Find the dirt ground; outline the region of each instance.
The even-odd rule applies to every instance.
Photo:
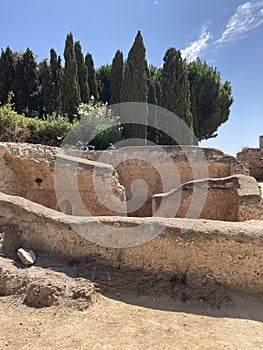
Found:
[[[249,295],[232,292],[223,286],[205,281],[203,285],[194,285],[182,280],[169,280],[137,271],[128,271],[116,268],[109,268],[91,261],[83,263],[59,261],[42,258],[38,260],[38,266],[24,268],[16,261],[2,257],[0,263],[0,291],[9,295],[0,297],[0,350],[9,349],[51,349],[131,350],[158,349],[166,350],[173,349],[202,349],[217,350],[221,349],[258,350],[263,349],[263,294]],[[43,291],[58,295],[58,302],[48,307],[32,307],[27,304],[46,303],[47,299]],[[18,293],[8,294],[11,290],[18,290]]]
[[[171,297],[164,295],[156,298],[152,295],[140,297],[132,294],[125,296],[124,300],[118,297],[112,298],[101,296],[98,301],[84,311],[73,311],[65,307],[52,307],[41,309],[36,309],[20,304],[12,297],[1,297],[0,302],[0,349],[85,349],[112,349],[117,350],[162,349],[205,349],[214,350],[221,349],[258,350],[263,349],[263,296],[256,296],[236,295],[234,305],[224,310],[214,310],[201,305],[195,306],[188,303],[176,302]]]

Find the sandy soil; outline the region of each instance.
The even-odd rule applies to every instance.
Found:
[[[71,311],[67,308],[59,307],[53,307],[38,309],[19,304],[14,297],[1,297],[0,302],[0,349],[87,349],[119,349],[123,350],[156,349],[211,349],[215,350],[220,349],[258,350],[263,349],[263,296],[256,296],[236,295],[234,305],[224,310],[214,310],[201,305],[194,305],[176,301],[166,295],[155,298],[151,296],[137,297],[132,294],[124,297],[111,298],[102,296],[100,300],[84,311]]]
[[[203,285],[195,284],[188,285],[187,281],[166,279],[139,271],[126,270],[97,264],[94,271],[94,263],[53,260],[49,256],[38,259],[38,265],[26,269],[17,261],[0,257],[0,294],[9,296],[0,296],[0,350],[50,349],[133,350],[205,349],[214,350],[224,349],[241,350],[263,350],[263,294],[249,295],[232,292],[218,283],[205,281]],[[51,292],[58,295],[57,302],[48,307],[33,307],[27,305],[47,305],[47,294]]]

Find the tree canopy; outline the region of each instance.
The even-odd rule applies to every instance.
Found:
[[[190,88],[191,111],[193,116],[195,134],[199,141],[203,139],[207,139],[216,136],[216,132],[221,124],[227,121],[230,113],[230,107],[233,102],[233,98],[231,95],[231,87],[230,82],[227,81],[222,84],[220,74],[216,68],[208,66],[206,62],[202,62],[199,58],[197,60],[188,64],[188,77]]]
[[[140,31],[138,31],[134,42],[128,54],[127,61],[125,65],[122,90],[121,97],[122,102],[142,102],[147,103],[148,94],[147,75],[147,68],[146,51]],[[123,130],[125,138],[146,138],[147,128],[147,111],[145,107],[145,113],[143,112],[141,113],[140,120],[143,123],[139,125],[135,123],[127,125],[123,125]],[[129,120],[133,120],[136,116],[131,115]],[[132,110],[131,113],[135,113]]]
[[[62,115],[72,121],[81,102],[89,103],[92,95],[97,102],[115,104],[126,102],[133,102],[148,103],[168,109],[184,121],[194,132],[199,141],[216,136],[219,127],[228,120],[233,100],[230,81],[222,82],[220,74],[217,69],[198,59],[192,62],[186,62],[182,57],[180,51],[174,48],[169,48],[165,53],[162,67],[155,67],[146,60],[146,50],[141,32],[139,30],[125,60],[121,51],[117,50],[111,63],[96,68],[91,52],[84,55],[80,41],[74,42],[73,34],[69,33],[66,38],[64,52],[64,65],[54,49],[50,49],[50,58],[37,62],[37,56],[28,48],[23,52],[13,52],[10,47],[2,49],[0,57],[0,101],[2,105],[7,102],[9,92],[13,90],[14,96],[13,100],[16,111],[28,117],[36,117],[44,120],[47,116],[58,117]],[[157,112],[149,117],[146,106],[145,111],[139,117],[140,123],[132,123],[128,125],[123,125],[123,136],[127,138],[137,137],[154,142],[164,144],[173,143],[170,138],[157,131],[161,116]],[[148,122],[157,127],[147,129]]]
[[[112,62],[110,76],[110,88],[111,96],[110,103],[113,104],[119,103],[122,101],[121,96],[123,80],[123,68],[124,64],[123,59],[123,55],[121,51],[117,50]]]
[[[64,52],[65,65],[64,68],[64,74],[62,84],[62,109],[64,114],[67,114],[70,119],[72,119],[74,114],[77,112],[77,109],[81,101],[80,91],[80,87],[78,81],[78,70],[76,57],[75,53],[73,37],[72,33],[67,35]]]

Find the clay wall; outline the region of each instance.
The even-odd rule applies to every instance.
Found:
[[[54,183],[54,168],[56,163],[56,156],[60,153],[58,148],[39,145],[6,143],[0,143],[0,191],[7,194],[21,196],[35,202],[57,210],[61,210],[69,214],[84,216],[91,215],[125,215],[132,216],[145,217],[152,216],[152,198],[155,194],[168,192],[189,181],[207,178],[223,178],[235,174],[245,174],[246,170],[240,162],[218,150],[193,146],[186,146],[182,148],[178,146],[146,147],[125,147],[117,150],[97,151],[87,151],[82,153],[80,158],[73,158],[80,155],[73,149],[68,152],[71,156],[64,160],[61,170],[62,175],[60,183],[56,183],[56,193]],[[77,190],[72,179],[72,171],[77,171]],[[222,206],[226,201],[222,199]],[[95,189],[94,182],[98,185]],[[57,202],[57,194],[60,198]]]
[[[192,274],[199,273],[209,277],[236,290],[251,292],[263,292],[263,241],[262,222],[258,221],[230,223],[226,225],[223,221],[196,220],[188,230],[182,230],[182,219],[165,220],[160,218],[129,218],[113,217],[103,218],[103,224],[95,218],[85,218],[68,216],[21,198],[0,194],[0,231],[4,232],[3,250],[5,255],[10,256],[14,255],[19,247],[29,248],[34,250],[39,257],[44,252],[72,258],[85,258],[97,256],[98,260],[110,265],[151,271],[160,275],[164,274],[172,277],[184,274],[190,280]],[[125,248],[115,248],[107,247],[93,243],[82,235],[78,234],[73,227],[80,228],[88,233],[89,237],[103,237],[111,243],[117,227],[125,227],[130,230],[130,235],[134,234],[135,227],[142,224],[143,219],[143,232],[150,232],[157,228],[161,233],[155,237],[151,237],[143,244]]]
[[[205,178],[221,178],[236,174],[248,174],[248,172],[241,163],[231,156],[224,154],[221,150],[206,148],[201,148],[194,146],[184,146],[183,149],[179,146],[162,146],[165,156],[158,148],[150,147],[140,147],[138,146],[106,151],[84,151],[82,157],[96,161],[101,161],[113,165],[119,176],[120,183],[125,187],[127,200],[131,200],[133,196],[132,191],[132,186],[133,182],[139,179],[146,182],[148,189],[148,195],[143,205],[137,211],[132,211],[131,207],[134,203],[127,203],[127,208],[128,216],[135,216],[146,217],[152,215],[152,196],[157,193],[167,192],[184,183],[190,181]],[[136,195],[140,198],[140,190]],[[165,181],[161,178],[164,173]],[[143,190],[142,192],[142,198],[144,195]]]
[[[263,161],[260,160],[263,158],[263,137],[261,136],[260,135],[259,142],[259,148],[244,148],[241,152],[237,153],[237,158],[244,166],[249,172],[251,176],[255,177],[257,181],[263,181]]]
[[[8,143],[0,145],[0,191],[4,193],[16,196],[20,196],[32,201],[53,209],[61,210],[69,214],[81,216],[96,215],[126,215],[125,200],[125,190],[119,183],[117,174],[113,170],[111,166],[89,161],[78,159],[77,174],[77,187],[75,190],[72,181],[72,165],[73,161],[70,159],[65,159],[61,171],[61,179],[60,183],[56,184],[56,192],[54,182],[54,169],[55,157],[58,152],[58,149],[46,146],[23,144],[17,144]],[[94,178],[98,183],[98,185],[103,192],[105,201],[116,201],[115,206],[118,210],[114,210],[104,204],[98,199],[94,185]],[[84,205],[79,205],[80,201],[79,196]],[[57,197],[60,199],[58,204]]]
[[[228,221],[241,221],[253,219],[261,219],[263,216],[263,202],[258,184],[254,178],[240,174],[224,178],[216,179],[205,179],[188,182],[167,193],[163,193],[154,195],[152,205],[153,215],[164,217],[193,218]]]

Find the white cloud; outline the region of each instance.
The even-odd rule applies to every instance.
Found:
[[[182,57],[185,58],[190,61],[194,60],[198,57],[199,57],[201,52],[208,46],[208,42],[212,37],[211,31],[210,33],[207,28],[208,27],[203,26],[202,31],[200,37],[196,41],[192,42],[189,46],[182,50],[181,51]]]
[[[249,32],[255,29],[263,24],[263,1],[255,3],[247,2],[237,7],[236,11],[232,17],[231,17],[226,25],[225,29],[221,36],[214,44],[217,45],[221,45],[225,43],[237,40],[240,37],[245,36]]]

